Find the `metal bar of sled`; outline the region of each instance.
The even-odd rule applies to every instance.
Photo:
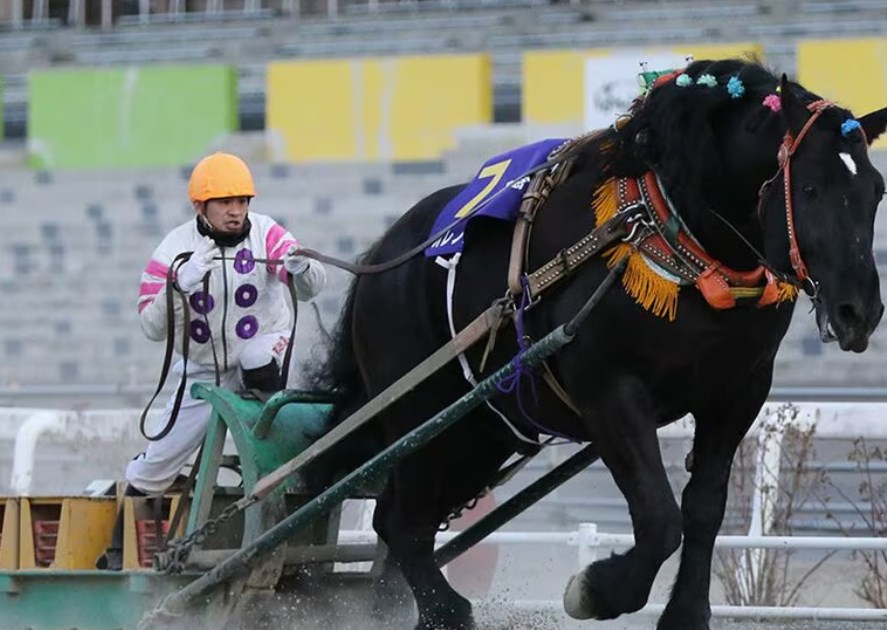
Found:
[[[282,545],[297,531],[342,502],[369,480],[387,473],[402,459],[420,449],[469,412],[497,393],[497,384],[512,374],[518,364],[528,367],[536,366],[572,340],[572,336],[565,332],[565,325],[559,327],[534,344],[516,361],[511,361],[481,382],[476,387],[420,426],[401,438],[364,464],[300,508],[248,545],[207,573],[177,592],[170,594],[155,611],[150,611],[144,621],[156,614],[175,614],[184,612],[192,602],[199,601],[216,587],[230,580],[243,575]]]
[[[368,544],[328,545],[314,545],[303,547],[290,547],[285,550],[285,563],[291,565],[300,565],[314,563],[339,562],[347,563],[373,561],[379,554],[377,543]],[[196,550],[190,554],[187,564],[187,570],[209,571],[239,551],[239,549],[215,549],[211,550]]]
[[[599,454],[593,444],[589,444],[544,475],[520,491],[453,539],[443,545],[435,551],[435,560],[438,566],[444,566],[510,521],[567,481],[582,471],[599,458]]]
[[[330,448],[346,438],[362,426],[374,419],[378,414],[411,390],[429,376],[443,367],[461,353],[485,337],[496,317],[498,310],[497,306],[491,306],[474,320],[453,339],[419,364],[294,458],[260,480],[256,485],[251,495],[241,500],[243,504],[255,499],[262,499],[293,473],[320,456]]]

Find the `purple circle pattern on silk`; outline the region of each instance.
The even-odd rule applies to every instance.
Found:
[[[235,294],[235,303],[239,306],[243,308],[251,306],[256,302],[258,295],[258,291],[256,287],[250,284],[243,284],[236,289]]]
[[[257,319],[251,315],[247,315],[239,320],[236,325],[236,332],[239,337],[243,339],[250,339],[258,332],[259,326]]]
[[[233,266],[236,271],[241,274],[246,274],[251,272],[255,267],[255,261],[251,250],[247,248],[243,248],[236,253]]]
[[[193,340],[198,343],[206,343],[210,337],[209,329],[206,323],[200,320],[192,320],[190,324],[190,335]]]
[[[190,296],[189,301],[193,310],[199,314],[205,314],[210,312],[214,307],[214,299],[211,294],[205,293],[202,291],[197,291]]]

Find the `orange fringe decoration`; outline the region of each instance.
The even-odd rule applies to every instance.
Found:
[[[799,288],[788,283],[778,282],[778,293],[777,302],[779,303],[796,300],[799,294]]]
[[[635,250],[627,243],[620,243],[602,253],[610,269],[625,258],[629,257],[627,266],[622,277],[622,284],[626,291],[641,307],[657,316],[665,317],[670,321],[675,321],[680,286],[656,273],[646,262],[641,253]],[[595,191],[593,203],[597,225],[601,225],[615,215],[618,199],[615,179],[608,179]]]
[[[619,243],[602,253],[609,269],[629,256],[628,263],[622,277],[622,283],[627,293],[642,307],[657,316],[665,317],[670,321],[675,321],[680,288],[679,284],[663,277],[650,268],[642,254],[627,243]],[[615,216],[618,200],[616,180],[612,178],[602,183],[595,191],[592,204],[598,226]],[[788,283],[779,282],[777,303],[794,301],[799,293],[798,288]]]

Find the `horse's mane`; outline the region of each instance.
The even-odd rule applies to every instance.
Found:
[[[625,123],[603,135],[595,146],[588,146],[587,151],[604,153],[604,170],[608,176],[638,176],[652,168],[659,174],[673,198],[682,200],[688,207],[700,207],[709,191],[725,179],[717,134],[735,133],[741,129],[778,143],[784,130],[783,118],[763,104],[764,97],[776,93],[780,79],[757,60],[726,59],[695,61],[682,70],[691,80],[689,85],[679,85],[674,78],[665,81],[634,101]],[[818,98],[793,82],[792,87],[805,102]],[[741,85],[742,93],[738,97],[728,89],[729,81],[735,77]],[[775,161],[775,145],[766,152]],[[698,81],[707,74],[703,82]]]

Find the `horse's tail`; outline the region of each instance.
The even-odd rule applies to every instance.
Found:
[[[356,354],[354,350],[352,329],[357,278],[351,284],[338,322],[328,342],[328,352],[324,361],[308,375],[308,379],[312,389],[329,393],[334,397],[333,420],[335,424],[344,419],[346,415],[366,401],[367,396]]]
[[[339,424],[367,402],[369,398],[362,376],[358,358],[353,345],[353,327],[357,279],[354,279],[347,294],[340,318],[328,342],[328,348],[326,358],[307,373],[307,380],[312,390],[329,393],[335,400],[331,413],[329,429]],[[315,483],[324,488],[334,479],[353,470],[374,456],[382,447],[382,439],[379,427],[372,422],[336,446],[318,462],[309,466],[309,471],[303,471],[303,478],[310,484]]]

